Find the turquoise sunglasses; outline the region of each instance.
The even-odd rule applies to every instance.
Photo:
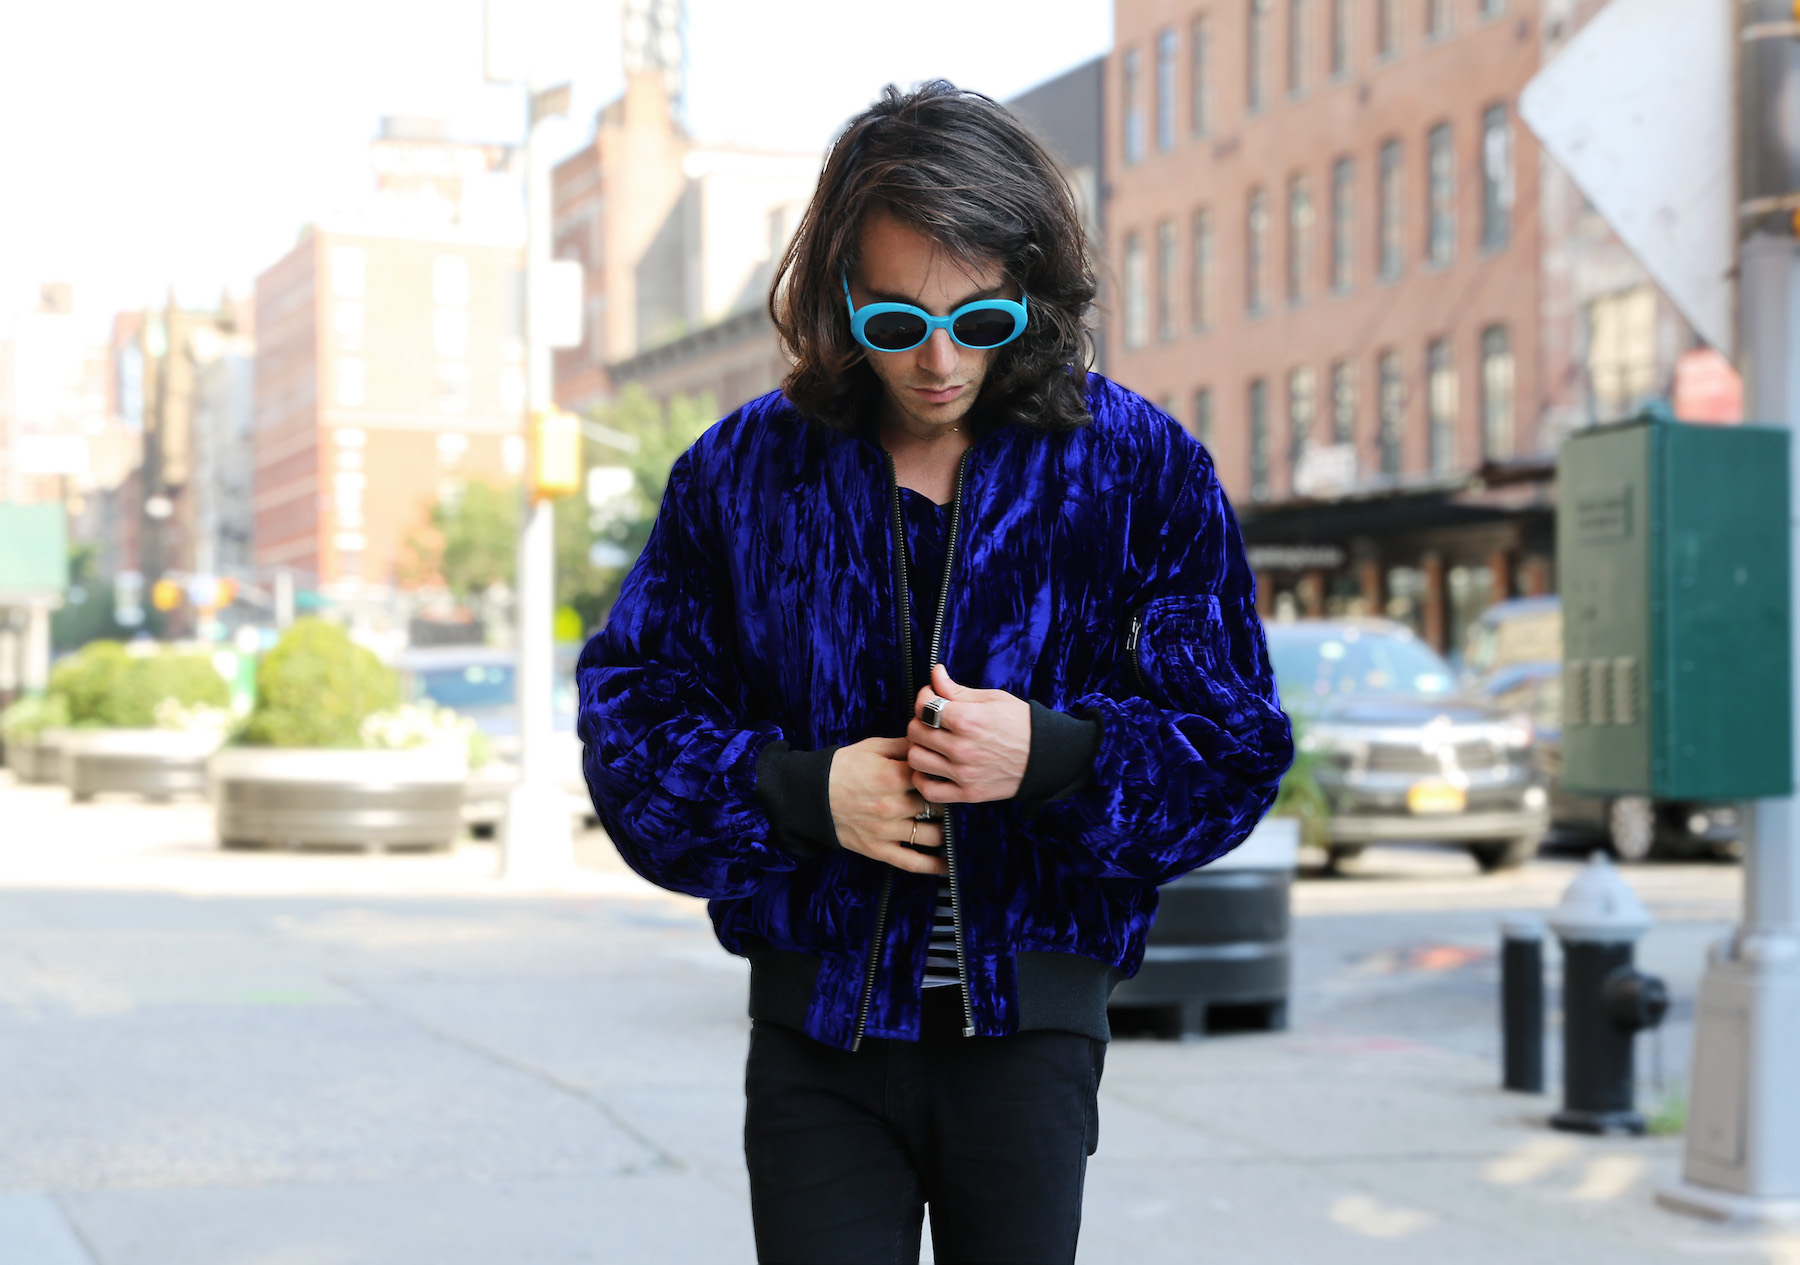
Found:
[[[913,349],[925,342],[936,329],[945,329],[954,342],[971,350],[994,349],[1018,338],[1026,328],[1028,317],[1025,295],[1017,302],[1004,299],[980,300],[964,304],[945,316],[934,316],[915,305],[889,302],[867,304],[858,309],[848,287],[847,272],[840,273],[850,315],[852,336],[863,346],[873,351],[898,352]]]

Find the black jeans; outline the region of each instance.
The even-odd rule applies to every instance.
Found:
[[[1070,1263],[1075,1256],[1086,1162],[1097,1146],[1097,1095],[1106,1044],[1072,1032],[1032,1031],[1001,1038],[960,1037],[960,990],[938,987],[927,991],[925,1029],[919,1042],[867,1039],[855,1054],[818,1043],[796,1030],[765,1021],[754,1022],[747,1067],[745,1140],[758,1258],[762,1265],[917,1265],[924,1205],[930,1204],[934,1252],[939,1265]]]

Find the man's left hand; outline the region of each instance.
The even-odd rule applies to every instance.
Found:
[[[930,685],[920,690],[906,735],[911,745],[907,760],[913,770],[913,785],[927,801],[937,803],[997,801],[1012,798],[1020,787],[1029,756],[1031,736],[1030,704],[1006,691],[958,686],[942,663],[933,666]],[[933,728],[922,720],[925,705],[934,699],[946,700],[940,712],[941,728]]]

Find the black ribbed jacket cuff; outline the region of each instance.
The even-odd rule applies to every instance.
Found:
[[[1099,722],[1051,709],[1029,699],[1031,734],[1027,767],[1014,798],[1029,810],[1077,792],[1089,782],[1100,735]]]
[[[769,815],[774,827],[773,843],[800,859],[820,857],[838,845],[829,800],[830,765],[838,747],[809,751],[792,751],[787,742],[778,740],[767,743],[757,757],[754,793]]]

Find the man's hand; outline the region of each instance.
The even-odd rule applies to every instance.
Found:
[[[1029,703],[1005,691],[962,687],[952,680],[942,663],[933,666],[930,685],[920,691],[906,736],[912,747],[906,757],[913,771],[912,782],[924,799],[934,803],[997,801],[1014,797],[1022,781],[1030,752],[1031,716]],[[940,714],[942,728],[933,728],[922,720],[924,705],[936,697],[947,701]]]
[[[916,821],[914,817],[928,807],[924,798],[913,787],[913,773],[907,762],[908,739],[874,737],[841,748],[832,759],[828,783],[830,808],[840,846],[905,871],[943,876],[948,872],[941,855],[917,852],[906,845],[910,841],[922,847],[939,848],[942,844],[941,812],[939,821]]]

